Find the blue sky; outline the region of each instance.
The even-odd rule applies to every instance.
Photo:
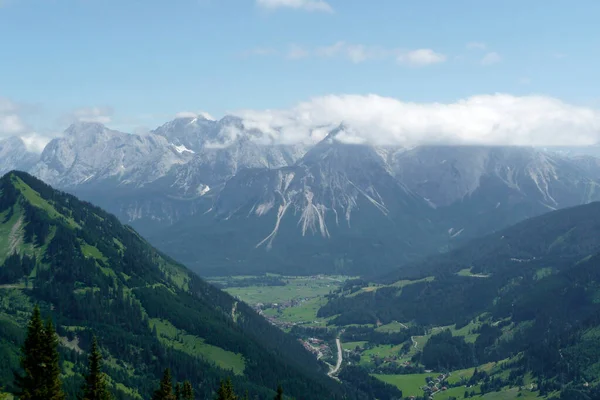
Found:
[[[234,110],[288,109],[310,99],[331,94],[376,94],[406,102],[447,104],[478,95],[505,93],[515,96],[538,95],[555,98],[569,104],[600,109],[598,74],[600,70],[600,31],[597,20],[600,10],[600,1],[594,0],[504,0],[500,1],[454,0],[107,0],[0,0],[0,99],[0,115],[18,117],[21,127],[47,135],[54,130],[63,130],[71,119],[91,117],[129,131],[162,123],[180,111],[204,110],[217,117]],[[19,130],[4,123],[4,136]]]

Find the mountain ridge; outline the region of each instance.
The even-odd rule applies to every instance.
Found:
[[[331,295],[328,303],[317,312],[320,318],[334,317],[329,323],[335,325],[366,324],[383,325],[396,321],[408,326],[445,332],[433,336],[443,344],[426,347],[413,360],[430,366],[436,363],[435,357],[443,357],[454,339],[464,343],[465,333],[471,335],[472,348],[461,354],[476,366],[486,362],[499,363],[504,360],[514,368],[516,376],[533,375],[541,394],[561,390],[567,399],[584,399],[572,393],[597,393],[599,388],[597,378],[600,319],[600,276],[598,266],[600,259],[600,201],[589,204],[559,210],[526,220],[503,230],[469,242],[455,250],[406,266],[380,280],[378,284],[357,283],[358,287]],[[460,337],[457,332],[467,326],[472,327]]]
[[[175,375],[191,380],[200,396],[212,396],[220,378],[232,373],[237,386],[261,396],[270,396],[279,382],[285,385],[287,392],[301,398],[310,393],[319,399],[342,395],[346,388],[325,376],[325,368],[293,338],[275,328],[246,305],[201,280],[197,276],[151,247],[131,227],[125,227],[113,216],[90,204],[58,191],[25,173],[11,172],[0,179],[0,245],[3,265],[0,269],[0,290],[10,303],[0,302],[0,353],[16,354],[27,308],[36,301],[54,315],[58,333],[74,350],[63,348],[64,368],[77,368],[82,359],[77,348],[89,344],[92,335],[98,336],[110,361],[108,373],[121,398],[130,399],[148,396],[165,367],[169,366]],[[0,366],[0,376],[7,381],[16,360],[11,356],[12,363]],[[70,389],[78,388],[77,380],[66,382]]]
[[[436,252],[444,252],[470,239],[498,230],[522,220],[552,210],[600,200],[600,162],[590,157],[570,157],[533,148],[465,146],[378,147],[361,142],[359,133],[345,123],[321,133],[324,138],[314,144],[285,144],[277,142],[277,136],[245,125],[245,120],[229,115],[217,121],[202,117],[174,119],[146,135],[132,135],[111,130],[98,123],[79,123],[71,126],[65,136],[50,142],[36,165],[28,171],[50,183],[106,208],[150,238],[154,244],[203,273],[209,273],[204,265],[213,264],[211,274],[218,272],[219,265],[232,273],[309,271],[301,266],[303,259],[317,259],[320,271],[379,272]],[[234,235],[236,222],[241,250],[232,252],[235,262],[213,256],[213,248],[194,251],[194,235],[207,229]],[[287,247],[293,248],[296,260],[287,260],[281,255]],[[212,242],[229,246],[231,241],[218,239]],[[373,227],[376,220],[384,227],[379,233]],[[174,234],[189,242],[179,245]],[[385,257],[383,249],[398,255]],[[360,247],[369,257],[356,254]],[[282,180],[290,179],[290,186],[282,185]],[[372,236],[360,235],[361,228]]]

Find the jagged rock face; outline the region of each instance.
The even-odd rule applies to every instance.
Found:
[[[276,270],[278,264],[298,269],[298,260],[310,258],[314,267],[326,269],[334,265],[337,270],[356,273],[367,264],[378,270],[453,245],[458,241],[479,236],[550,210],[600,200],[600,161],[590,156],[573,157],[532,148],[502,147],[435,146],[413,148],[383,147],[344,143],[345,138],[358,136],[349,127],[341,125],[316,145],[283,145],[266,133],[245,127],[243,119],[229,116],[217,121],[204,118],[178,118],[145,135],[132,135],[112,130],[95,123],[77,123],[68,128],[63,136],[50,142],[35,165],[31,166],[36,157],[27,152],[21,139],[0,142],[1,167],[5,171],[16,168],[28,170],[45,181],[108,209],[152,238],[156,244],[177,258],[203,268],[208,261],[218,268],[229,268],[233,259],[240,269]],[[202,232],[204,242],[211,246],[198,245],[198,232]]]
[[[241,119],[229,116],[219,121],[208,120],[202,117],[177,119],[158,128],[154,133],[163,136],[180,148],[193,153],[195,157],[188,163],[172,170],[169,177],[172,186],[179,194],[187,197],[201,195],[208,192],[212,188],[223,184],[240,170],[248,168],[277,168],[292,165],[307,151],[304,145],[282,145],[274,144],[268,137],[258,130],[245,128]]]
[[[290,214],[298,218],[298,227],[303,236],[307,234],[317,234],[323,237],[330,237],[326,219],[334,220],[336,225],[352,226],[352,213],[357,210],[359,203],[372,208],[386,218],[399,208],[412,209],[417,208],[424,209],[428,208],[427,204],[390,175],[384,162],[377,152],[372,147],[359,145],[344,144],[336,140],[334,132],[326,139],[311,149],[294,167],[256,171],[241,174],[228,182],[214,204],[214,213],[229,218],[239,210],[244,209],[251,204],[251,213],[258,217],[268,214],[271,210],[278,209],[273,234],[260,243],[271,245],[276,234],[279,220]]]
[[[551,210],[587,203],[600,200],[598,189],[600,175],[594,162],[570,158],[537,149],[516,147],[421,147],[397,155],[391,167],[397,179],[402,180],[411,190],[427,199],[438,211],[437,220],[452,240],[463,240],[477,237]]]
[[[383,159],[373,147],[340,143],[333,134],[314,147],[293,166],[274,169],[244,169],[227,182],[216,198],[212,208],[194,220],[182,222],[155,239],[164,250],[206,273],[279,271],[302,273],[335,272],[357,273],[365,268],[371,268],[375,271],[385,270],[426,251],[433,251],[442,235],[435,235],[431,218],[434,211],[423,199],[413,193],[391,176]]]
[[[38,155],[28,151],[25,144],[21,138],[17,137],[11,137],[6,139],[0,140],[0,176],[12,170],[17,170],[28,171],[31,167],[38,160]]]
[[[203,197],[221,189],[225,182],[239,171],[246,168],[278,168],[295,163],[306,151],[302,145],[278,145],[265,142],[266,136],[259,131],[245,129],[240,119],[235,117],[226,117],[218,122],[199,117],[195,118],[179,118],[164,125],[146,135],[134,135],[111,130],[99,123],[76,123],[69,127],[61,138],[54,139],[47,145],[38,163],[28,171],[49,183],[72,192],[88,200],[93,201],[115,213],[126,222],[156,227],[170,225],[200,210],[205,211]],[[203,203],[197,206],[196,201]]]
[[[32,173],[50,184],[63,188],[76,187],[80,185],[103,182],[109,180],[117,184],[129,184],[140,187],[165,175],[175,165],[185,163],[190,159],[190,155],[179,153],[164,137],[151,134],[142,136],[129,134],[111,130],[98,123],[78,123],[70,126],[65,132],[63,137],[52,140],[45,148],[38,163],[31,169]]]
[[[485,181],[496,180],[508,190],[518,193],[521,197],[536,201],[548,208],[553,209],[591,201],[596,198],[585,195],[584,186],[595,185],[595,178],[576,160],[531,148],[505,147],[420,147],[397,155],[391,162],[391,168],[395,176],[412,190],[425,198],[436,207],[445,207],[464,200],[474,195]]]

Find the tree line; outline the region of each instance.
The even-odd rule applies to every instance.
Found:
[[[27,327],[26,337],[21,350],[20,364],[22,371],[14,373],[15,396],[21,400],[66,400],[66,395],[62,386],[60,360],[58,349],[59,339],[52,321],[49,317],[45,323],[42,318],[40,308],[35,306]],[[115,399],[109,388],[108,377],[103,371],[103,359],[95,336],[92,341],[88,359],[87,373],[83,376],[84,382],[78,395],[78,400],[111,400]],[[174,383],[172,379],[170,369],[166,368],[158,388],[154,392],[151,400],[195,400],[194,390],[191,383],[187,380],[182,383]],[[249,400],[248,394],[240,398],[235,392],[232,381],[228,378],[221,381],[215,400]],[[279,386],[274,400],[283,400],[283,388]],[[0,399],[5,395],[0,394]]]

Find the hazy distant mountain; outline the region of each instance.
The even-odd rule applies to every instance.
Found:
[[[12,137],[0,140],[0,175],[15,169],[20,170],[29,170],[39,157],[36,154],[28,151],[25,144],[21,138],[17,137]]]
[[[190,154],[180,152],[162,136],[151,134],[140,136],[111,130],[98,123],[75,123],[67,129],[62,137],[52,140],[45,148],[38,163],[32,168],[31,172],[48,183],[65,188],[101,183],[109,181],[113,184],[126,184],[138,187],[165,175],[175,165],[184,163],[192,159]]]
[[[317,145],[281,145],[268,133],[246,127],[242,119],[231,115],[217,121],[198,116],[194,118],[176,118],[146,135],[133,135],[112,130],[98,123],[78,123],[69,127],[62,137],[51,140],[36,163],[20,139],[0,142],[0,151],[11,155],[0,160],[1,170],[24,169],[52,184],[106,208],[148,236],[170,254],[206,272],[208,261],[212,270],[249,271],[279,270],[294,271],[342,271],[385,270],[428,253],[446,249],[465,239],[476,237],[548,211],[600,199],[600,161],[592,156],[574,156],[532,148],[516,147],[436,146],[410,148],[384,147],[345,143],[345,137],[356,136],[351,127],[339,126]],[[196,244],[202,235],[211,248]]]
[[[405,183],[411,190],[427,199],[439,212],[439,219],[452,236],[476,237],[536,215],[557,209],[591,202],[600,199],[600,177],[597,159],[575,159],[531,148],[521,147],[421,147],[397,154],[390,165],[397,179]]]
[[[309,151],[294,166],[275,169],[250,169],[242,171],[226,183],[222,191],[216,197],[211,209],[193,219],[183,221],[152,237],[159,246],[169,253],[207,273],[261,272],[266,271],[296,273],[340,272],[361,274],[365,269],[382,270],[392,268],[407,260],[435,249],[435,244],[441,242],[441,235],[437,234],[432,220],[435,210],[391,175],[383,159],[372,147],[341,143],[335,136],[345,128],[340,127]]]

